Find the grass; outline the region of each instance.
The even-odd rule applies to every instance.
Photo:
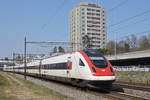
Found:
[[[9,81],[4,75],[0,74],[0,100],[18,100],[17,98],[7,95],[10,93],[9,88],[11,87]]]
[[[49,96],[50,94],[54,96],[61,97],[63,99],[68,98],[65,96],[63,96],[58,93],[54,91],[44,87],[45,86],[40,86],[31,82],[25,80],[17,79],[23,82],[26,86],[27,87],[31,89],[31,91],[32,89],[34,93],[38,95],[45,96]]]
[[[44,87],[45,86],[40,86],[31,82],[24,80],[21,79],[15,76],[15,75],[3,73],[4,72],[0,72],[0,100],[44,100],[42,99],[47,100],[61,100],[72,99],[70,98],[69,98],[60,94],[49,89]]]

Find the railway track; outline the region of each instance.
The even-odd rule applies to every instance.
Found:
[[[82,94],[83,97],[82,96],[82,100],[148,100],[142,97],[129,94],[121,92],[114,91],[108,92],[104,92],[96,90],[90,89],[87,90],[75,87],[71,86],[73,85],[64,84],[57,82],[52,81],[54,84],[57,84],[57,89],[58,88],[62,87],[69,88],[69,90],[65,89],[63,90],[68,90],[64,92],[70,91],[69,92],[69,93],[73,93],[74,95],[74,97],[73,98],[81,100],[79,98],[79,97]],[[42,80],[38,78],[32,77],[28,78],[29,80],[30,81],[31,81],[37,84],[37,82],[43,85],[43,87],[45,83],[45,87],[49,87],[48,88],[50,87],[46,85],[48,84],[45,82],[52,82],[50,81],[52,80]],[[76,91],[79,93],[74,93]],[[95,96],[96,97],[91,97],[91,96]],[[35,80],[37,81],[33,81],[33,79]],[[72,96],[70,95],[68,94],[68,96]],[[58,87],[59,84],[60,87]],[[82,93],[87,93],[85,94]],[[60,92],[62,92],[61,90]],[[22,77],[23,79],[23,76]],[[56,88],[55,89],[56,91]]]
[[[123,93],[131,94],[138,97],[139,96],[147,100],[150,100],[150,86],[142,84],[133,83],[123,82],[117,82],[113,83],[113,88],[117,90],[117,88],[123,88],[121,89],[125,92]]]
[[[102,92],[95,90],[97,91],[94,90],[90,91],[92,90],[88,91],[90,94],[98,95],[102,96],[106,98],[109,98],[111,100],[148,100],[148,99],[141,97],[143,96],[138,96],[126,93],[114,91],[106,92],[107,93],[103,92]]]
[[[106,94],[112,97],[114,97],[118,99],[119,100],[148,100],[140,96],[137,96],[125,93],[119,92],[111,92],[110,94]]]
[[[142,84],[131,83],[125,82],[117,82],[113,83],[113,85],[114,87],[127,88],[131,89],[144,91],[149,92],[150,92],[150,86]]]

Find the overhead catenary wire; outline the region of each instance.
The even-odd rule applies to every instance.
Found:
[[[125,0],[121,2],[117,5],[109,10],[108,11],[108,12],[112,11],[110,12],[114,12],[114,10],[124,5],[128,0]],[[115,36],[115,41],[114,54],[116,55],[117,48],[116,47],[117,35],[118,34],[113,35]]]
[[[147,18],[143,19],[139,21],[134,22],[129,25],[129,24],[123,26],[115,29],[116,30],[112,30],[111,33],[114,32],[115,32],[124,28],[131,26],[132,24],[136,24],[144,22],[150,20],[150,18]]]
[[[130,36],[134,35],[138,35],[146,33],[150,33],[150,30],[146,30],[144,31],[131,34],[118,38],[117,39],[117,40],[121,40]]]
[[[150,13],[150,10],[145,10],[144,12],[137,14],[133,16],[127,18],[119,21],[116,23],[114,23],[108,26],[109,29],[113,27],[114,29],[114,26],[118,26],[120,26],[120,25],[130,21],[136,18],[144,16],[146,14]],[[117,31],[129,26],[130,22],[129,24],[122,27],[117,28],[117,27],[115,28],[117,29],[110,31],[113,32],[117,32]],[[117,36],[115,40],[117,41],[130,36],[133,35],[132,33],[131,35],[127,35],[119,38],[119,36],[117,39]],[[145,21],[150,19],[143,19],[143,20],[132,23],[133,24],[135,24]],[[141,34],[147,33],[150,31],[145,31],[143,32],[135,33],[136,35]],[[112,11],[113,11],[113,10],[112,9]],[[111,32],[111,34],[112,34],[112,33]]]
[[[148,11],[145,11],[141,13],[135,15],[122,20],[116,23],[112,24],[109,26],[107,27],[113,27],[117,25],[119,25],[126,22],[138,17],[142,16],[148,13],[150,13],[150,10],[146,10]]]
[[[108,10],[108,12],[112,11],[124,5],[128,0],[125,0],[119,3],[119,4]]]
[[[44,30],[47,25],[52,23],[52,22],[58,13],[59,13],[66,3],[67,0],[63,0],[63,1],[60,5],[56,10],[54,14],[51,14],[54,16],[50,16],[51,20],[41,26],[41,31]]]
[[[25,43],[32,44],[37,44],[44,45],[42,44],[51,45],[66,45],[75,44],[79,44],[81,43],[76,43],[64,42],[46,42],[42,41],[44,42],[32,41],[28,41]]]

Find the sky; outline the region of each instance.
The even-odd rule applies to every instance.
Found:
[[[107,41],[113,40],[116,38],[118,40],[128,35],[133,34],[138,35],[138,33],[145,31],[150,30],[150,0],[0,0],[0,58],[8,57],[12,58],[12,53],[14,52],[19,53],[23,53],[24,47],[24,39],[25,35],[27,37],[27,41],[58,41],[69,42],[69,13],[72,8],[80,2],[84,1],[87,2],[99,3],[103,6],[101,7],[107,9]],[[142,33],[145,34],[149,34],[148,32],[146,33]]]

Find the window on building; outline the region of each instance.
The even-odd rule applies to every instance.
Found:
[[[98,16],[100,16],[100,14],[95,14]]]
[[[96,10],[96,12],[100,12],[100,10]]]
[[[89,31],[92,29],[88,28],[86,29]]]
[[[87,15],[92,15],[92,13],[87,13]]]
[[[100,20],[100,18],[95,18],[98,20]]]
[[[95,15],[95,13],[92,13],[92,15]]]
[[[91,11],[91,9],[89,8],[87,8],[87,11]]]
[[[92,33],[87,33],[89,35]]]

